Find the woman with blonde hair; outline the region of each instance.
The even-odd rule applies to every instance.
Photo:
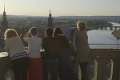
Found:
[[[82,74],[82,78],[81,76],[82,79],[80,80],[88,80],[87,69],[87,65],[90,60],[90,50],[88,42],[88,38],[85,28],[86,30],[86,26],[84,22],[82,22],[78,21],[77,23],[77,27],[78,31],[77,29],[74,35],[74,44],[76,45],[77,49],[77,59],[81,68]]]
[[[27,73],[29,65],[26,51],[25,50],[21,40],[18,35],[17,31],[13,29],[7,29],[4,34],[5,39],[6,43],[6,50],[8,53],[8,55],[12,61],[13,65],[13,69],[15,74],[15,80],[27,80]]]

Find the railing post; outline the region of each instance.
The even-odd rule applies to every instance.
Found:
[[[117,53],[119,54],[115,54],[117,55],[112,58],[112,59],[114,63],[113,70],[113,79],[111,80],[120,80],[119,77],[120,65],[120,54],[119,56],[120,53]]]
[[[98,56],[100,57],[96,59],[98,63],[98,67],[97,80],[105,80],[105,66],[107,62],[107,61],[104,56]]]
[[[97,66],[99,67],[95,68],[97,70],[95,71],[94,69],[94,76],[92,80],[105,80],[105,78],[107,75],[106,74],[106,71],[110,70],[109,71],[109,73],[108,72],[107,74],[109,74],[109,77],[108,80],[120,80],[120,50],[118,49],[93,49],[91,50],[94,56],[94,58],[96,61],[98,65]],[[111,65],[110,67],[106,67],[108,61],[110,61]],[[107,70],[105,69],[109,69]]]

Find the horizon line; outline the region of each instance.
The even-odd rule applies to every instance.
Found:
[[[120,16],[120,15],[59,15],[59,16],[54,16],[54,17],[61,17],[61,16],[86,16],[86,17],[90,17],[90,16]],[[15,15],[12,15],[12,14],[6,14],[10,16],[11,15],[11,16],[43,16],[43,17],[48,17],[49,15],[48,16],[47,15],[45,16],[45,15],[23,15],[23,14],[15,14]],[[0,15],[3,15],[3,14],[0,14]],[[53,16],[52,17],[53,17]]]

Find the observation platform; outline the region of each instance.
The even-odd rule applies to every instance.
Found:
[[[93,60],[89,63],[88,68],[89,80],[120,80],[120,49],[91,49],[91,53],[93,54]],[[12,70],[11,63],[8,57],[7,58],[7,53],[5,53],[1,52],[0,55],[0,80],[14,80],[14,75]],[[81,75],[80,72],[80,68],[78,69],[79,75],[78,73],[79,77],[79,80],[80,80]]]

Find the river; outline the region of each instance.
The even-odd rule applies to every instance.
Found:
[[[111,33],[116,30],[112,29],[114,30],[110,30],[110,29],[108,26],[106,30],[103,30],[99,29],[87,31],[88,37],[88,41],[91,49],[92,48],[104,48],[104,49],[108,48],[115,49],[120,48],[119,43],[120,45],[120,40],[117,40]],[[114,25],[112,26],[120,26],[120,24],[112,22],[110,22]]]

